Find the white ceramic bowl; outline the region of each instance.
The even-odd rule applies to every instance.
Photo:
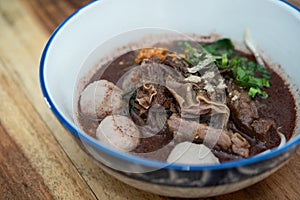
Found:
[[[300,59],[299,53],[300,45],[299,39],[300,33],[300,12],[283,1],[267,0],[249,0],[245,1],[231,0],[151,0],[132,0],[128,1],[118,0],[102,0],[93,2],[74,13],[59,26],[51,36],[45,47],[40,64],[40,81],[45,100],[50,108],[63,125],[72,133],[86,151],[99,161],[99,166],[114,176],[132,186],[162,195],[182,197],[201,197],[218,195],[234,191],[248,186],[261,180],[277,170],[293,155],[300,143],[299,118],[296,132],[293,138],[283,147],[266,154],[244,160],[231,162],[213,166],[200,166],[170,165],[123,154],[107,148],[103,146],[77,128],[75,123],[73,105],[73,98],[79,72],[87,72],[99,62],[100,58],[111,53],[116,48],[127,44],[137,39],[129,35],[118,40],[114,40],[103,48],[107,40],[121,33],[147,27],[158,27],[178,31],[184,33],[193,33],[201,35],[216,33],[224,37],[228,37],[237,42],[242,42],[245,28],[249,29],[252,37],[263,54],[265,58],[281,65],[288,76],[288,80],[292,83],[294,91],[300,84],[300,76],[298,70]],[[138,33],[141,38],[147,35],[147,31]],[[299,93],[297,99],[299,104]],[[84,69],[80,68],[84,65]]]

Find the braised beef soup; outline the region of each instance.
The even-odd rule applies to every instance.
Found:
[[[158,44],[151,48],[140,49],[126,53],[106,64],[106,70],[102,73],[98,72],[94,74],[81,94],[78,104],[79,113],[78,118],[79,124],[86,133],[95,138],[101,143],[117,150],[152,159],[167,162],[176,162],[186,164],[216,163],[247,158],[277,147],[286,140],[289,140],[294,132],[296,122],[296,112],[295,101],[287,83],[265,63],[260,65],[252,54],[237,51],[230,39],[224,38],[211,43],[197,43],[190,41],[175,41],[162,45]],[[208,160],[194,161],[189,162],[189,158],[193,156],[193,152],[207,152]],[[173,158],[178,152],[183,154],[183,160]],[[193,147],[188,150],[185,146]],[[202,147],[202,150],[193,150]]]

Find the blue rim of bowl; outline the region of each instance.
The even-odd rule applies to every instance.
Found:
[[[299,8],[294,5],[290,3],[285,0],[279,0],[279,1],[284,3],[288,5],[290,7],[291,7],[297,11],[300,12],[300,8]]]
[[[64,25],[75,16],[82,10],[90,6],[97,1],[93,1],[79,9],[72,14],[61,23],[51,35],[43,50],[40,62],[39,79],[40,77],[40,86],[46,102],[49,107],[54,114],[61,123],[75,136],[93,147],[114,157],[116,157],[122,160],[147,167],[160,168],[171,170],[190,171],[213,170],[220,170],[239,167],[243,166],[257,163],[274,157],[287,151],[291,149],[300,143],[300,137],[297,138],[289,142],[281,148],[273,150],[273,151],[263,154],[246,159],[245,159],[223,163],[216,165],[191,165],[169,164],[162,162],[147,159],[115,151],[108,148],[104,146],[99,143],[93,138],[82,132],[78,130],[71,124],[65,119],[55,106],[47,91],[44,76],[44,69],[45,61],[49,47],[57,34]],[[277,0],[286,4],[290,7],[300,12],[300,9],[289,3],[284,0]]]

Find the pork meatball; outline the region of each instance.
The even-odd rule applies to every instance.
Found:
[[[125,103],[123,102],[122,97],[123,91],[112,83],[106,80],[100,80],[94,82],[90,84],[85,88],[81,94],[80,101],[80,109],[82,114],[87,117],[94,119],[103,119],[108,115],[115,114],[119,114],[121,111]]]
[[[219,164],[219,161],[217,157],[213,154],[209,148],[202,144],[196,144],[189,142],[184,142],[177,144],[168,157],[167,162],[170,163],[182,164],[199,165],[215,164]]]
[[[104,118],[98,127],[96,131],[96,137],[101,143],[102,144],[106,146],[123,152],[127,152],[131,151],[137,147],[139,143],[140,139],[140,133],[138,129],[132,120],[125,116],[119,115],[111,115]]]

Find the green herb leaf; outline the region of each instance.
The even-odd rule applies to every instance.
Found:
[[[190,65],[193,65],[192,61],[190,61],[190,60],[186,58],[182,59]]]
[[[259,94],[259,91],[262,91],[258,88],[251,87],[249,90],[248,95],[249,97],[254,98],[255,97],[258,92]]]
[[[264,67],[256,63],[244,56],[238,55],[234,55],[234,46],[230,39],[225,38],[217,41],[211,44],[202,44],[205,50],[201,46],[197,48],[194,43],[193,46],[188,42],[184,42],[177,45],[184,45],[187,58],[184,60],[193,68],[188,68],[187,72],[191,73],[195,73],[205,68],[210,67],[209,63],[214,62],[219,69],[230,69],[236,84],[244,88],[249,88],[249,92],[248,95],[253,98],[258,94],[264,98],[268,98],[268,94],[263,90],[262,91],[263,87],[269,88],[270,84],[269,80],[271,76],[271,72]]]
[[[256,70],[261,76],[262,77],[266,79],[270,79],[272,74],[272,73],[263,66],[259,64],[256,65]]]
[[[228,65],[229,61],[229,60],[226,53],[225,53],[221,56],[214,56],[214,58],[218,67],[222,69],[226,69]]]
[[[269,81],[263,78],[258,78],[251,75],[245,70],[241,67],[236,67],[231,69],[233,73],[234,78],[237,84],[243,87],[270,87],[270,85]]]
[[[226,53],[225,52],[222,56],[222,67],[223,69],[227,67],[228,62],[228,58]]]
[[[268,95],[264,90],[263,92],[260,88],[256,88],[252,87],[249,89],[248,96],[252,98],[253,98],[257,95],[261,95],[260,96],[266,99],[267,97],[268,99]]]
[[[187,60],[188,60],[188,64],[192,65],[193,66],[197,65],[201,59],[202,56],[201,55],[202,51],[201,54],[198,49],[193,48],[189,42],[184,42],[184,45],[186,49],[187,55],[186,61]]]
[[[233,54],[234,50],[234,46],[230,39],[226,38],[222,39],[221,39],[211,44],[203,45],[206,50],[207,51],[212,54],[214,55],[218,55],[220,56],[226,53],[229,56]]]

